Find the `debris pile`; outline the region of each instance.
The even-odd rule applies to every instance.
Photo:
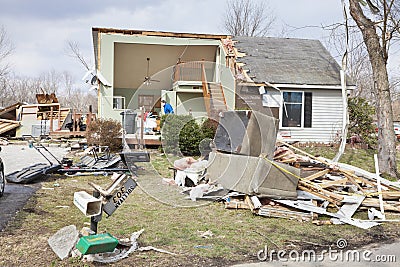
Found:
[[[400,184],[385,179],[379,176],[379,170],[374,174],[347,164],[335,163],[327,159],[311,155],[289,144],[276,140],[276,130],[277,124],[274,118],[254,111],[227,111],[221,117],[214,141],[215,149],[211,152],[206,166],[205,177],[209,185],[220,185],[219,195],[214,193],[209,199],[224,199],[226,208],[241,209],[250,209],[254,213],[261,216],[294,219],[302,221],[311,221],[317,225],[328,224],[348,224],[365,229],[375,226],[386,220],[385,212],[400,212]],[[210,187],[200,184],[192,189],[191,199],[206,198]],[[368,210],[368,219],[363,220],[352,218],[358,210]],[[325,215],[323,220],[318,219],[319,215]]]

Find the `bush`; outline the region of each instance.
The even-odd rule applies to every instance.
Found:
[[[215,120],[208,118],[203,122],[201,126],[201,130],[203,134],[203,138],[207,138],[214,139],[215,134],[218,126],[218,122]]]
[[[367,144],[370,147],[375,147],[376,143],[377,143],[377,139],[375,131],[375,126],[373,123],[373,119],[372,117],[375,112],[374,108],[370,105],[368,103],[365,99],[361,98],[348,98],[349,123],[348,132],[348,137],[357,136],[361,138],[362,142]]]
[[[170,114],[162,116],[160,124],[162,136],[161,139],[164,152],[167,153],[182,156],[195,156],[200,155],[203,148],[200,148],[201,141],[205,139],[213,139],[218,123],[212,120],[208,119],[199,125],[193,117],[189,115],[180,115]]]
[[[88,145],[103,146],[109,146],[110,150],[115,151],[121,148],[121,135],[122,127],[121,123],[115,120],[111,119],[98,119],[92,122],[88,127],[86,135]]]

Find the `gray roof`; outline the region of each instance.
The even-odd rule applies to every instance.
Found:
[[[325,48],[318,40],[314,40],[287,38],[257,37],[234,37],[235,45],[239,52],[245,53],[247,55],[236,60],[245,64],[244,69],[249,70],[248,75],[252,78],[254,82],[268,82],[274,84],[296,84],[319,85],[340,85],[340,66]]]

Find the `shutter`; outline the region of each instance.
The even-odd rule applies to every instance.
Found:
[[[304,106],[304,127],[307,128],[311,128],[312,126],[312,93],[310,92],[305,92],[304,95],[305,95]]]

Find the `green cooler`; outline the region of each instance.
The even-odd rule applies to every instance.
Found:
[[[110,234],[109,233],[105,233],[103,234],[99,234],[87,236],[84,236],[80,238],[76,246],[76,247],[83,255],[100,253],[107,252],[112,252],[118,244],[118,240]]]

